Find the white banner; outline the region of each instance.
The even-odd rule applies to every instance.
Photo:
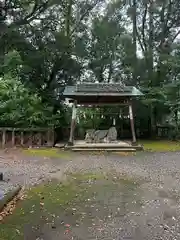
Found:
[[[76,117],[77,109],[75,105],[73,105],[72,115],[72,119],[76,119]]]
[[[133,120],[133,116],[132,107],[133,106],[129,105],[129,116],[131,120]]]

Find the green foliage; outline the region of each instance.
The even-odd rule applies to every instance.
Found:
[[[136,122],[141,126],[140,122],[145,119],[144,123],[152,133],[157,124],[161,124],[169,113],[174,124],[178,127],[179,123],[180,100],[179,96],[180,80],[180,44],[178,38],[180,33],[179,28],[180,17],[179,12],[180,4],[178,0],[168,1],[132,0],[128,1],[118,0],[108,3],[103,0],[73,1],[69,0],[61,1],[53,0],[49,1],[45,0],[25,0],[11,1],[7,0],[0,4],[1,25],[0,48],[0,73],[2,82],[1,111],[0,125],[36,125],[57,124],[66,125],[70,122],[68,110],[63,107],[61,94],[56,95],[67,84],[73,84],[78,81],[123,82],[128,85],[133,85],[138,87],[146,94],[139,105],[139,107],[143,105],[143,111],[139,111],[136,115]],[[7,88],[16,82],[19,89],[16,94]],[[95,125],[101,125],[101,119],[96,113]],[[90,120],[81,124],[89,126],[93,124]],[[7,90],[8,94],[4,94]]]
[[[54,124],[56,120],[52,113],[53,109],[46,104],[42,104],[41,98],[35,93],[31,92],[26,88],[24,86],[17,78],[14,78],[9,75],[5,75],[0,78],[0,86],[1,84],[0,93],[0,126],[21,126],[19,127],[27,126],[45,126]]]

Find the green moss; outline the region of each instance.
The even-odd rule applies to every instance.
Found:
[[[13,214],[6,218],[5,222],[1,224],[0,232],[1,240],[19,240],[23,239],[24,226],[25,224],[32,225],[38,225],[41,220],[42,215],[46,216],[47,218],[51,216],[56,213],[57,209],[64,207],[70,204],[73,199],[77,201],[83,199],[85,188],[79,188],[75,181],[69,180],[66,184],[62,184],[54,182],[48,183],[44,185],[40,185],[31,189],[27,194],[27,198],[23,201],[19,203],[16,209]],[[75,195],[78,191],[78,197]],[[44,203],[43,207],[42,208],[41,203]]]
[[[180,143],[178,142],[172,141],[158,140],[154,141],[141,141],[140,143],[144,146],[144,150],[146,151],[159,152],[167,152],[180,151]]]
[[[90,180],[94,180],[103,179],[104,176],[103,173],[73,173],[75,174],[70,173],[68,174],[67,172],[67,175],[69,175],[69,177],[73,178],[75,181],[82,182]]]
[[[70,153],[67,151],[60,150],[55,148],[29,148],[31,149],[27,149],[23,150],[23,153],[30,156],[35,156],[51,158],[58,158],[69,159],[70,157]]]
[[[132,197],[134,198],[132,193],[137,191],[138,184],[131,179],[121,176],[114,177],[114,173],[109,174],[111,175],[88,173],[83,174],[75,174],[69,175],[66,182],[62,183],[57,182],[53,181],[34,187],[27,192],[27,198],[19,203],[13,214],[6,218],[3,224],[1,224],[0,231],[0,240],[19,240],[24,239],[25,226],[38,226],[47,222],[51,222],[58,214],[62,215],[66,208],[72,209],[72,207],[76,206],[83,209],[85,200],[90,197],[94,195],[94,192],[96,192],[100,201],[104,201],[104,197],[106,196],[113,197],[112,192],[123,193],[127,200],[128,201],[132,202]]]

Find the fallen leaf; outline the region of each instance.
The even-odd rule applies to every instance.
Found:
[[[64,234],[68,234],[70,232],[67,228],[64,233]]]
[[[70,224],[65,224],[65,227],[70,227]]]
[[[20,233],[20,232],[17,228],[16,231],[19,235]]]

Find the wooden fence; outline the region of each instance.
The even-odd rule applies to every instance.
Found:
[[[47,146],[52,147],[54,143],[54,129],[52,128],[0,128],[0,145],[2,148],[9,147],[21,146],[22,147],[33,147]]]

